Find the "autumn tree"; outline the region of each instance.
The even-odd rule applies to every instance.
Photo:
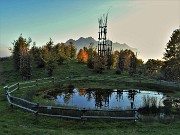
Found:
[[[88,55],[84,49],[80,49],[78,55],[77,54],[77,59],[79,63],[87,63],[88,57]]]
[[[165,50],[166,52],[164,54],[164,60],[165,58],[164,66],[162,68],[162,72],[164,76],[165,79],[167,80],[176,81],[180,81],[180,67],[179,69],[180,65],[180,28],[175,30],[174,30],[170,38],[169,42],[168,42]]]

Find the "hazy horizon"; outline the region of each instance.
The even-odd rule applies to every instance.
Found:
[[[93,37],[96,41],[98,38],[98,18],[109,10],[108,27],[108,32],[107,34],[108,38],[114,42],[125,43],[131,47],[139,49],[139,58],[145,60],[150,59],[161,59],[165,50],[166,45],[170,38],[172,32],[180,26],[180,0],[131,0],[91,0],[92,1],[84,0],[30,0],[26,1],[22,0],[1,0],[0,9],[0,57],[10,55],[8,48],[13,46],[11,42],[17,39],[21,34],[26,38],[31,37],[32,41],[36,43],[38,47],[46,44],[51,37],[55,44],[57,43],[65,42],[69,39],[74,39],[76,40],[81,37]]]

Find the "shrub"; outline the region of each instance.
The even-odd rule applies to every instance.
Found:
[[[105,71],[107,61],[106,57],[97,57],[94,62],[94,70],[98,73],[102,73],[103,71],[104,69]]]

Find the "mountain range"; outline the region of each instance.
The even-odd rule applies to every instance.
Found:
[[[90,44],[91,43],[95,44],[94,45],[94,47],[98,46],[98,40],[97,42],[94,38],[90,37],[84,38],[85,37],[81,37],[77,40],[71,39],[67,40],[65,44],[69,44],[71,42],[75,45],[76,45],[78,50],[83,48],[84,46],[88,47]],[[125,43],[121,44],[117,42],[113,42],[112,46],[113,50],[113,51],[118,50],[118,51],[121,50],[129,49],[133,51],[134,52],[138,52],[138,49],[137,48],[133,48],[128,45]]]

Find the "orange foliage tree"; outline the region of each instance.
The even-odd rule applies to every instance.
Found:
[[[79,63],[87,63],[88,57],[88,55],[84,49],[80,49],[79,54],[78,52],[77,58]]]

